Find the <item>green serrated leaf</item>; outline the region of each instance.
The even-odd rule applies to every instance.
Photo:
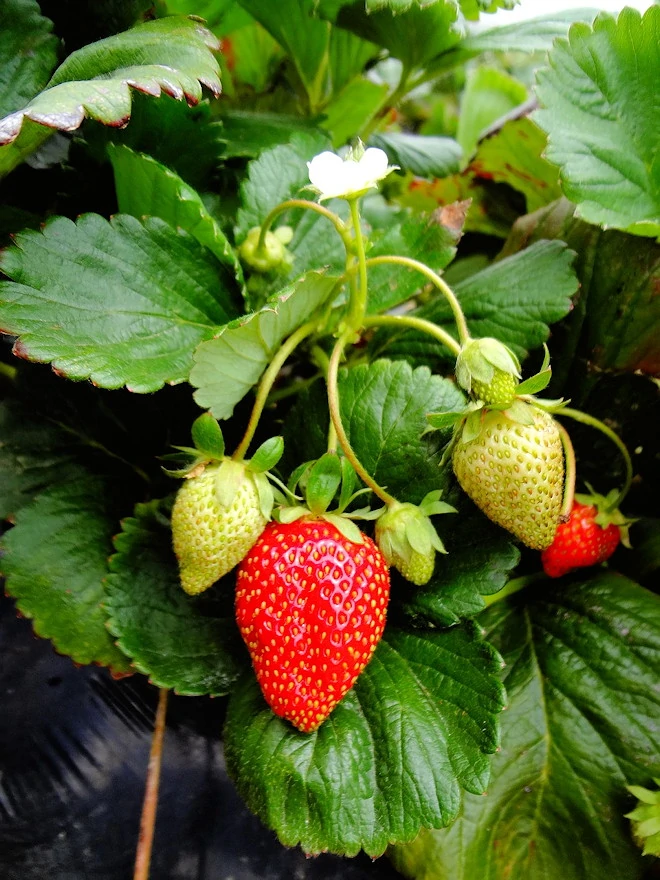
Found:
[[[149,218],[143,223],[127,215],[117,215],[109,222],[95,214],[85,214],[75,223],[63,217],[52,219],[40,232],[26,231],[15,236],[15,246],[2,252],[0,269],[15,282],[0,282],[0,323],[6,331],[20,336],[15,349],[28,359],[52,363],[56,369],[71,379],[89,379],[103,388],[126,387],[140,393],[153,392],[165,384],[187,380],[195,346],[238,313],[236,293],[217,261],[191,236],[174,230],[159,218]]]
[[[216,419],[209,413],[205,413],[196,419],[192,426],[191,432],[195,449],[207,454],[217,459],[222,459],[225,452],[225,445],[222,431]]]
[[[559,241],[538,241],[525,250],[494,262],[489,267],[470,276],[454,286],[468,320],[470,331],[474,337],[494,337],[509,347],[521,361],[530,350],[545,342],[550,334],[548,325],[565,316],[571,308],[571,296],[578,290],[578,280],[572,267],[576,254]],[[389,342],[384,335],[378,343],[380,350],[393,357],[402,356],[409,358],[413,350],[416,358],[433,359],[446,358],[443,347],[429,337],[424,338],[412,332],[389,337]],[[411,313],[434,322],[450,331],[455,330],[450,310],[443,297],[439,296],[432,301]]]
[[[230,418],[234,407],[257,382],[285,338],[306,321],[327,298],[336,284],[336,279],[319,272],[311,272],[280,293],[276,300],[262,309],[223,328],[216,337],[200,345],[195,352],[195,364],[190,375],[190,383],[197,388],[195,399],[199,405],[210,410],[217,419]]]
[[[260,445],[249,461],[250,469],[258,473],[263,473],[270,470],[275,467],[283,455],[284,449],[284,442],[281,436],[270,438]]]
[[[449,264],[455,255],[457,245],[461,237],[465,212],[455,206],[450,209],[438,211],[428,216],[419,216],[403,213],[399,222],[382,232],[371,235],[371,244],[368,257],[397,254],[421,261],[438,273]],[[408,300],[418,292],[425,282],[423,276],[395,263],[374,266],[369,268],[368,310],[373,313],[386,311]]]
[[[111,573],[108,578],[106,607],[109,617],[108,626],[137,669],[147,675],[154,684],[188,695],[222,695],[228,692],[245,663],[244,654],[235,623],[233,608],[233,580],[231,575],[201,597],[189,597],[181,589],[176,561],[171,546],[171,535],[163,502],[136,505],[135,516],[124,520],[120,534],[115,539],[116,552],[110,562]]]
[[[395,132],[373,135],[368,144],[386,151],[390,164],[397,165],[404,171],[426,178],[444,177],[457,172],[460,168],[463,152],[459,143],[452,138]]]
[[[41,15],[39,4],[34,0],[5,0],[0,9],[0,118],[19,109],[44,87],[57,62],[58,38],[52,34],[52,22]]]
[[[494,122],[524,102],[527,97],[527,90],[521,82],[498,68],[480,65],[473,68],[468,75],[467,83],[461,98],[461,103],[457,134],[457,140],[461,147],[464,155],[468,158],[474,153],[481,134]]]
[[[305,492],[307,505],[312,513],[317,516],[325,513],[336,494],[341,484],[342,474],[340,459],[336,452],[328,452],[316,461],[310,470],[307,480]]]
[[[173,171],[158,162],[150,156],[135,152],[126,146],[110,144],[108,148],[108,153],[114,169],[116,193],[120,212],[128,214],[140,219],[146,215],[159,217],[174,227],[184,229],[212,252],[222,264],[230,268],[233,276],[239,286],[243,286],[243,272],[236,253],[218,224],[208,212],[199,194]]]
[[[390,841],[414,839],[420,828],[450,823],[460,808],[460,788],[482,793],[488,781],[488,754],[498,747],[497,716],[503,702],[503,692],[495,676],[501,660],[469,625],[442,632],[388,630],[358,682],[318,731],[303,735],[268,709],[251,674],[242,679],[231,699],[225,729],[225,745],[228,770],[249,807],[289,846],[300,844],[305,852],[331,851],[352,856],[362,849],[372,856],[381,854]]]
[[[569,32],[568,39],[558,41],[549,56],[549,67],[538,74],[537,92],[544,108],[536,113],[536,120],[549,136],[547,157],[560,167],[564,193],[577,204],[577,214],[591,223],[625,230],[636,235],[657,237],[660,232],[660,167],[657,148],[657,114],[655,108],[658,70],[660,66],[660,9],[653,4],[642,17],[635,9],[625,8],[616,20],[605,13],[599,16],[591,27],[576,23]]]
[[[660,696],[656,687],[660,674],[660,598],[628,580],[608,571],[591,578],[576,580],[544,590],[541,586],[495,604],[479,619],[505,660],[504,681],[508,695],[508,710],[502,715],[502,747],[493,761],[492,777],[487,798],[465,797],[461,818],[448,830],[422,834],[412,845],[393,851],[394,863],[404,876],[422,880],[450,877],[454,880],[503,880],[545,880],[556,877],[577,880],[640,877],[645,867],[623,816],[630,804],[625,784],[646,782],[660,769],[660,741],[657,722],[660,711]]]
[[[57,650],[81,664],[100,663],[119,673],[131,670],[128,658],[116,647],[106,628],[106,614],[103,609],[106,592],[104,585],[112,538],[117,526],[110,487],[104,480],[85,474],[82,470],[76,481],[46,489],[18,513],[15,526],[2,539],[2,572],[6,579],[6,591],[15,598],[19,612],[32,619],[36,634],[52,640]]]
[[[165,92],[194,105],[202,98],[202,84],[216,94],[220,93],[219,67],[210,49],[218,49],[217,39],[197,21],[183,17],[171,17],[140,24],[130,30],[89,45],[70,54],[49,81],[46,88],[25,107],[0,120],[0,176],[10,171],[47,139],[53,130],[74,131],[88,117],[109,125],[124,125],[131,115],[131,87],[156,96]]]

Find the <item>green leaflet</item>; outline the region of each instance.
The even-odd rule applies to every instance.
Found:
[[[201,597],[187,597],[180,584],[176,560],[172,550],[167,505],[156,501],[137,505],[134,516],[123,521],[121,533],[114,540],[117,553],[111,558],[105,607],[109,618],[108,626],[136,668],[147,675],[154,684],[188,695],[222,695],[227,693],[245,663],[245,656],[235,623],[233,607],[232,575]]]
[[[502,748],[494,760],[488,798],[465,797],[462,815],[450,830],[421,835],[411,846],[392,850],[393,861],[406,877],[423,880],[446,876],[456,880],[544,880],[560,876],[570,880],[598,880],[606,875],[616,880],[635,880],[644,868],[624,817],[631,802],[625,783],[644,782],[659,773],[660,755],[658,679],[660,675],[660,598],[619,575],[602,571],[589,576],[550,583],[544,580],[524,593],[496,604],[479,619],[505,660],[504,681],[508,695],[508,708],[502,717]]]
[[[657,80],[660,67],[660,8],[651,5],[643,17],[634,9],[625,9],[616,20],[607,14],[600,15],[591,27],[577,24],[572,27],[566,40],[558,41],[549,56],[549,67],[538,74],[537,93],[544,108],[536,114],[536,121],[549,134],[548,158],[561,167],[563,191],[577,206],[578,215],[591,223],[622,229],[637,235],[657,237],[660,232],[660,162],[657,149]]]
[[[217,39],[198,22],[185,17],[173,17],[141,24],[125,32],[86,46],[71,54],[57,70],[43,91],[22,110],[18,110],[0,121],[0,175],[8,173],[47,139],[53,130],[74,131],[87,116],[108,125],[123,124],[131,115],[131,86],[156,96],[164,92],[194,104],[202,98],[202,84],[216,94],[220,92],[219,70],[217,62],[210,50],[217,48]]]
[[[191,236],[175,230],[159,218],[147,218],[143,223],[127,215],[116,215],[109,223],[96,214],[81,216],[76,223],[62,217],[53,219],[40,231],[26,231],[16,236],[15,246],[1,253],[0,267],[14,282],[0,282],[0,322],[6,331],[21,336],[17,347],[28,359],[50,363],[71,379],[89,379],[102,387],[117,388],[123,385],[142,393],[156,390],[166,382],[175,383],[188,379],[194,349],[202,339],[212,336],[216,328],[239,314],[238,293],[233,275]]]

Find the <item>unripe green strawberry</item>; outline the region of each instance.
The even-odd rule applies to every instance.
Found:
[[[493,379],[488,383],[472,377],[471,391],[474,396],[488,406],[506,407],[512,403],[515,397],[518,384],[516,377],[510,373],[495,367]]]
[[[558,524],[563,499],[564,473],[563,449],[559,430],[553,418],[542,410],[529,406],[528,411],[532,424],[521,424],[494,410],[485,413],[478,436],[465,442],[463,438],[464,426],[453,451],[453,467],[460,486],[490,519],[511,532],[532,549],[543,550],[552,543]]]
[[[254,545],[266,526],[267,520],[262,511],[254,474],[245,468],[229,504],[223,504],[219,495],[218,476],[224,462],[207,465],[201,474],[186,479],[178,493],[173,507],[171,519],[174,549],[179,563],[181,582],[184,590],[191,595],[196,595],[207,589],[239,563]]]

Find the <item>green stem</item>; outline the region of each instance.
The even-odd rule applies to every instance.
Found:
[[[335,214],[327,208],[315,202],[302,199],[289,199],[276,206],[266,217],[262,224],[256,251],[257,253],[263,249],[266,235],[275,219],[282,213],[293,208],[299,208],[313,211],[327,218],[334,226],[341,238],[347,251],[351,250],[352,242],[345,223]]]
[[[460,342],[463,347],[471,339],[464,313],[457,298],[447,283],[435,272],[423,263],[414,259],[404,256],[384,255],[370,258],[366,262],[367,267],[385,264],[395,264],[404,266],[419,272],[427,278],[445,297],[451,309],[457,326]]]
[[[349,201],[354,237],[354,249],[358,263],[359,283],[351,287],[351,297],[347,319],[347,325],[356,333],[361,329],[366,311],[367,305],[367,293],[368,289],[366,259],[364,240],[360,221],[359,198],[353,198]]]
[[[461,347],[452,336],[440,327],[432,322],[425,319],[407,315],[380,315],[378,316],[368,316],[363,322],[365,327],[372,326],[376,327],[381,326],[404,327],[423,332],[433,337],[446,346],[456,356],[460,355]]]
[[[567,407],[563,407],[555,414],[559,416],[566,416],[578,422],[595,428],[609,438],[617,447],[621,453],[625,463],[625,476],[624,485],[618,494],[605,510],[609,512],[619,507],[630,489],[633,477],[633,465],[627,447],[616,433],[600,420],[583,412]]]
[[[14,367],[6,363],[0,362],[0,376],[3,376],[13,381],[16,379],[17,373],[17,369]]]
[[[495,603],[522,590],[528,586],[546,577],[541,571],[530,575],[520,577],[512,580],[507,583],[502,590],[494,594],[482,596],[482,597],[487,608]]]
[[[317,329],[318,321],[310,321],[298,328],[281,346],[264,373],[261,380],[246,431],[239,445],[232,456],[233,461],[242,461],[253,438],[272,387],[284,363],[299,344],[309,335]]]
[[[565,462],[565,478],[563,502],[560,513],[560,521],[567,522],[573,507],[575,490],[576,476],[576,461],[573,446],[569,435],[566,430],[560,423],[556,422],[560,435],[564,452]]]
[[[346,457],[353,467],[356,473],[362,480],[384,503],[389,505],[395,501],[394,497],[385,491],[371,476],[360,462],[350,444],[341,420],[338,386],[338,375],[339,363],[346,344],[353,335],[353,331],[348,327],[338,339],[331,354],[328,370],[327,381],[328,403],[331,420],[336,432],[337,438]]]

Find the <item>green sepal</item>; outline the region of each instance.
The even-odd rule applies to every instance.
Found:
[[[347,506],[351,503],[354,498],[354,493],[357,482],[355,471],[348,459],[343,456],[340,458],[341,472],[341,486],[338,509],[340,513],[344,511]]]
[[[470,413],[465,421],[461,436],[461,441],[464,443],[468,443],[476,439],[481,434],[483,409],[481,408]]]
[[[270,521],[275,501],[275,492],[265,473],[254,473],[253,478],[258,494],[260,511],[265,519]]]
[[[220,464],[215,480],[215,487],[216,497],[220,505],[226,507],[230,507],[236,495],[245,476],[246,467],[244,462],[238,462],[227,458]]]
[[[283,455],[284,449],[284,442],[282,436],[277,436],[267,440],[260,445],[248,463],[250,470],[258,474],[267,472],[277,465]]]
[[[296,506],[290,507],[286,506],[277,509],[275,512],[274,517],[278,522],[286,524],[296,521],[304,516],[308,516],[310,512],[308,508],[303,506]]]
[[[470,411],[467,409],[459,411],[432,413],[428,413],[426,417],[429,423],[427,431],[452,427],[465,418],[466,414]]]
[[[374,521],[378,519],[388,509],[384,506],[375,510],[368,507],[356,509],[347,513],[339,511],[345,517],[353,520]]]
[[[534,417],[530,405],[521,400],[517,399],[504,411],[504,413],[508,419],[523,425],[534,425]]]
[[[528,394],[533,395],[545,389],[551,380],[552,373],[552,369],[547,369],[530,377],[519,384],[517,390],[517,394]]]
[[[321,517],[331,524],[348,540],[357,544],[364,544],[364,539],[363,534],[357,525],[349,519],[338,514],[326,513]]]
[[[432,490],[427,494],[419,505],[419,509],[428,517],[448,513],[457,513],[456,508],[449,504],[440,500],[442,494],[442,490]]]
[[[340,486],[342,478],[342,468],[338,454],[334,452],[328,452],[315,462],[309,473],[305,490],[306,501],[311,513],[316,516],[324,514],[335,496]]]
[[[473,378],[484,383],[489,383],[493,380],[496,368],[520,379],[520,363],[514,352],[498,340],[491,337],[485,337],[480,339],[469,340],[463,347],[457,358],[455,372],[458,384],[467,391],[471,391]]]
[[[307,480],[308,474],[314,463],[313,459],[302,463],[295,468],[291,474],[287,486],[290,492],[294,493],[297,487],[304,491]]]
[[[206,458],[219,461],[223,459],[225,452],[225,444],[222,431],[216,419],[208,411],[199,416],[194,422],[191,429],[192,438],[197,454],[201,453]]]
[[[540,409],[551,414],[559,411],[570,403],[570,399],[565,399],[561,398],[555,399],[546,399],[534,397],[535,398],[530,398],[528,402]]]
[[[615,525],[619,528],[621,544],[628,549],[632,549],[629,533],[630,527],[637,519],[627,517],[617,508],[612,506],[620,494],[619,489],[613,489],[605,496],[594,491],[590,484],[586,483],[590,494],[576,493],[574,498],[581,504],[596,507],[597,511],[594,522],[604,530],[610,525]]]
[[[432,544],[427,528],[420,521],[410,520],[406,523],[405,530],[405,537],[408,542],[414,551],[425,556],[433,549]]]
[[[655,791],[638,786],[627,786],[628,791],[636,797],[639,802],[635,808],[624,816],[631,820],[633,837],[639,846],[643,848],[643,855],[660,856],[660,790]],[[660,779],[654,777],[653,782],[660,787]]]

